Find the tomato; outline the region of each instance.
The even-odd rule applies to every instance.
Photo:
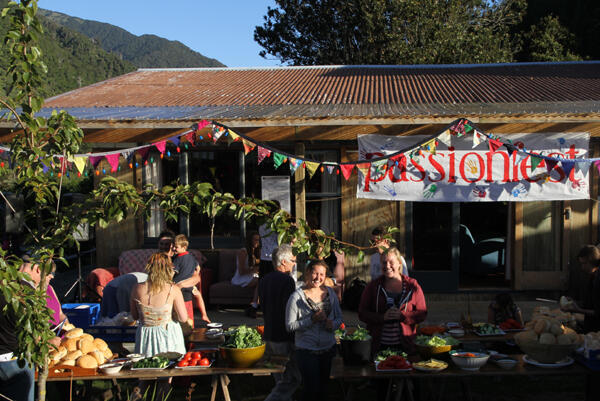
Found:
[[[202,357],[202,353],[197,351],[198,352],[193,352],[192,354],[192,358],[195,359],[201,359]]]
[[[191,359],[189,362],[189,366],[197,366],[199,361],[201,360],[198,359]]]
[[[178,362],[177,366],[180,367],[185,367],[189,366],[189,364],[188,360],[184,359],[182,359],[182,360]]]
[[[341,330],[345,330],[345,324],[342,322],[339,327]]]
[[[207,358],[202,358],[199,363],[200,366],[209,366],[210,364],[210,360]]]
[[[192,352],[187,352],[184,357],[183,360],[190,361],[188,360],[192,359]]]

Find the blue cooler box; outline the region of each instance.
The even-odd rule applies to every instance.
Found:
[[[100,314],[100,303],[69,303],[61,305],[64,314],[68,317],[70,323],[79,328],[85,329],[93,325],[98,321]]]

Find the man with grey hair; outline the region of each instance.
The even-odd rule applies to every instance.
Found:
[[[291,245],[283,244],[274,250],[272,257],[274,270],[263,277],[259,282],[258,290],[264,319],[264,338],[266,342],[267,352],[272,355],[283,355],[289,358],[283,373],[273,374],[276,384],[265,401],[282,400],[291,400],[295,391],[301,382],[301,378],[293,352],[293,334],[288,332],[285,325],[285,315],[287,302],[290,296],[295,290],[295,282],[290,275],[296,264],[296,258],[293,254]]]

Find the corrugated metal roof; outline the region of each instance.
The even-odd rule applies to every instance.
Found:
[[[46,107],[67,109],[80,120],[172,120],[219,119],[223,120],[329,118],[384,118],[406,116],[435,116],[514,115],[533,114],[537,115],[600,114],[600,62],[576,62],[572,63],[541,63],[433,66],[343,66],[252,68],[164,69],[144,69],[79,89],[48,99]]]

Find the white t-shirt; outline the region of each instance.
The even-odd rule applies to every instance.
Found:
[[[381,255],[378,253],[374,253],[370,258],[370,274],[372,281],[382,275]],[[409,277],[407,265],[405,259],[401,255],[400,260],[402,267],[402,274]]]

